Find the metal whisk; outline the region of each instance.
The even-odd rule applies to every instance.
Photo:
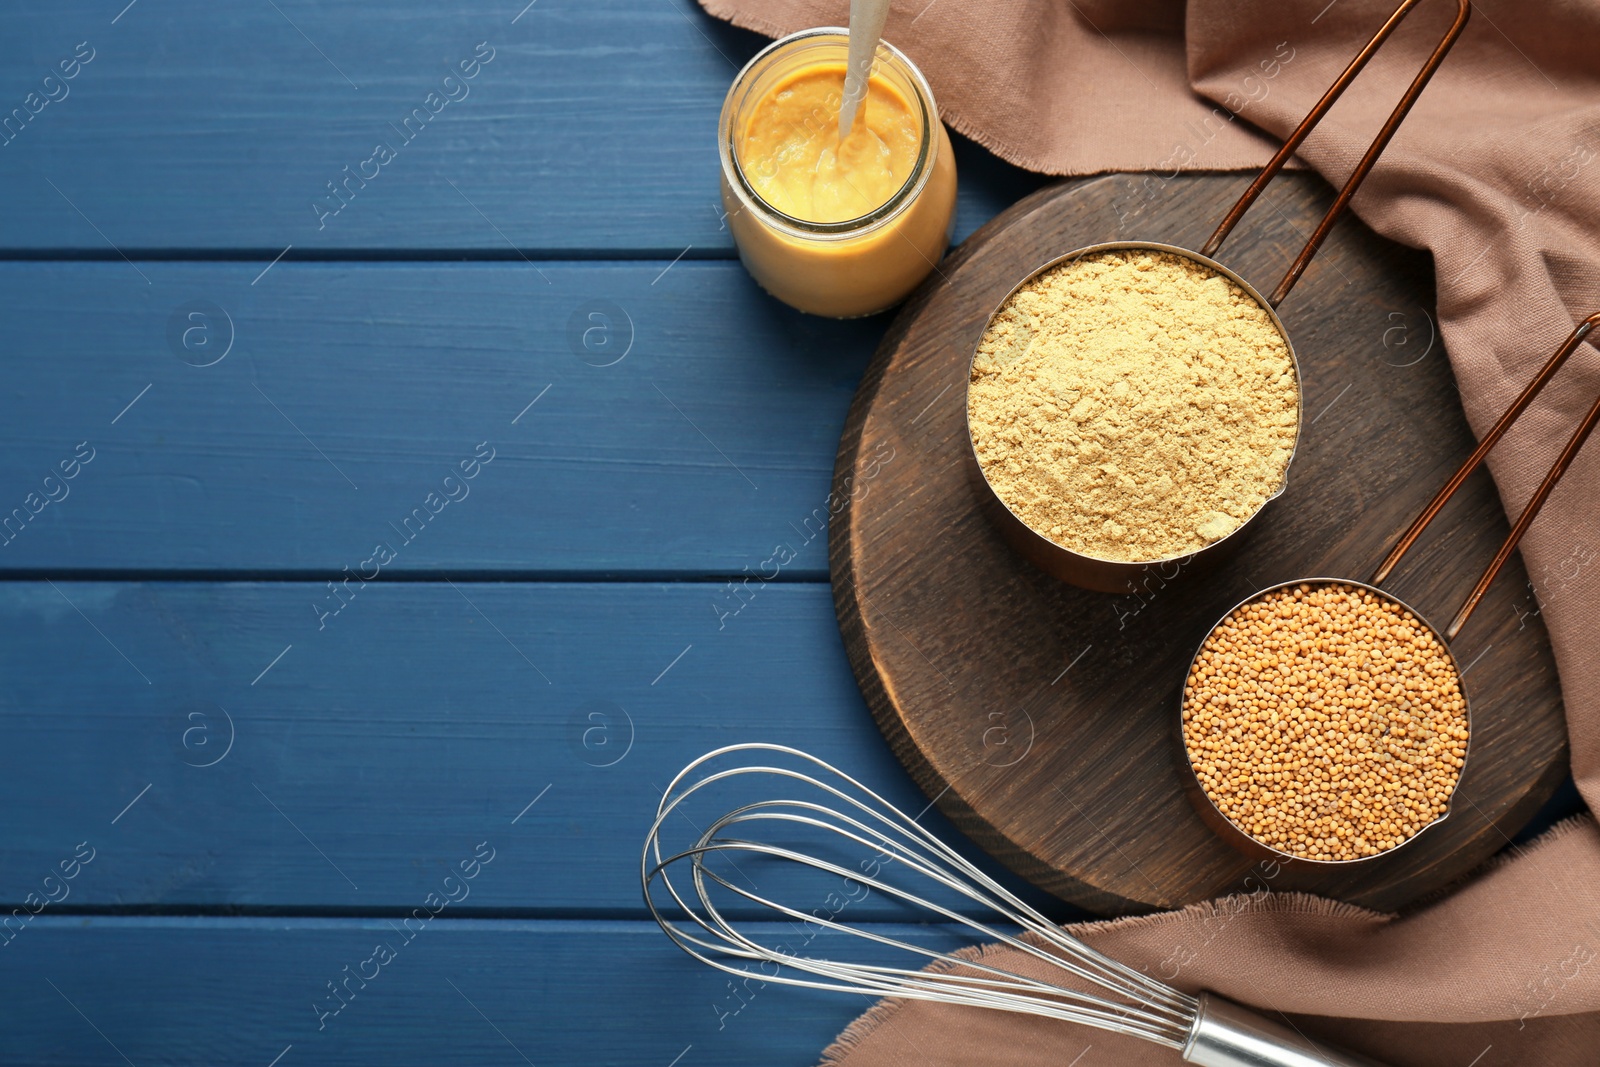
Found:
[[[862,783],[814,756],[782,745],[744,744],[720,748],[690,763],[667,787],[646,840],[640,870],[645,903],[664,932],[690,955],[719,970],[759,981],[873,996],[988,1008],[1060,1019],[1134,1036],[1179,1050],[1186,1062],[1223,1067],[1381,1067],[1370,1060],[1324,1046],[1213,994],[1189,995],[1105,956],[1071,936]],[[1039,980],[983,961],[964,959],[837,921],[840,909],[810,909],[764,896],[737,863],[751,858],[788,864],[866,889],[855,901],[874,893],[960,925],[980,939],[1003,944],[1061,971],[1062,984]],[[823,931],[852,935],[904,956],[903,965],[838,962],[802,955],[803,948],[763,944],[728,913],[749,905],[804,925],[811,937]],[[759,779],[799,794],[744,803],[699,828],[683,804],[711,787]],[[855,868],[782,842],[797,833],[828,849],[869,856]],[[697,836],[679,852],[662,848],[662,833],[669,824],[695,827]],[[989,916],[978,919],[923,893],[950,900],[950,892],[980,906]],[[713,768],[705,765],[733,755],[763,761]],[[907,880],[924,887],[921,893],[896,883]],[[931,961],[948,965],[924,970]]]

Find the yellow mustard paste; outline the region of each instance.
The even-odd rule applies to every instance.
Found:
[[[739,143],[739,160],[752,187],[770,206],[794,218],[820,223],[844,222],[862,217],[889,201],[911,176],[920,151],[920,125],[910,104],[886,80],[872,76],[866,98],[847,139],[839,139],[838,109],[845,76],[844,63],[807,65],[779,82],[755,106]]]

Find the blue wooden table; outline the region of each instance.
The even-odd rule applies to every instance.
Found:
[[[790,742],[836,760],[914,809],[925,803],[882,744],[858,696],[833,623],[823,530],[834,448],[853,389],[887,319],[836,323],[795,314],[760,293],[736,261],[717,196],[714,118],[732,74],[763,42],[709,20],[687,1],[416,4],[98,0],[11,8],[0,16],[0,305],[7,387],[0,394],[0,717],[0,1012],[0,1064],[108,1064],[808,1064],[863,1003],[791,990],[738,988],[677,952],[646,917],[636,888],[638,848],[662,786],[692,756],[734,740]],[[1041,182],[961,142],[959,238]],[[734,596],[729,583],[798,537],[803,551],[753,596]],[[856,920],[899,920],[868,901]]]
[[[762,41],[709,20],[688,1],[422,4],[93,2],[14,7],[0,16],[0,310],[7,370],[0,400],[0,717],[0,1013],[0,1064],[110,1064],[810,1064],[863,1001],[740,987],[678,953],[647,918],[637,890],[637,854],[662,786],[692,756],[735,740],[788,741],[850,765],[905,805],[924,806],[866,716],[839,643],[826,582],[826,494],[844,411],[886,319],[839,323],[794,314],[763,295],[737,264],[718,200],[714,126],[724,89]],[[1040,182],[962,144],[962,236]],[[728,587],[799,530],[809,538],[798,558],[748,599]]]

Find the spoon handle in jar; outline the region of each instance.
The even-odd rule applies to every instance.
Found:
[[[875,53],[889,12],[889,0],[851,0],[847,69],[839,118],[839,134],[841,141],[848,136],[858,111],[866,96]]]

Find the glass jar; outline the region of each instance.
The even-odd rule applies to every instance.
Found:
[[[767,292],[798,310],[845,319],[879,312],[903,300],[935,267],[948,245],[953,228],[957,179],[952,148],[924,76],[901,52],[885,42],[877,50],[872,76],[886,81],[904,99],[921,131],[917,159],[902,186],[885,202],[863,216],[840,222],[815,222],[787,215],[763,199],[748,179],[738,148],[754,108],[784,79],[810,66],[836,66],[842,70],[847,60],[848,36],[845,29],[828,27],[802,31],[774,42],[754,57],[736,77],[722,106],[718,135],[722,172],[722,197],[728,223],[746,269]]]

